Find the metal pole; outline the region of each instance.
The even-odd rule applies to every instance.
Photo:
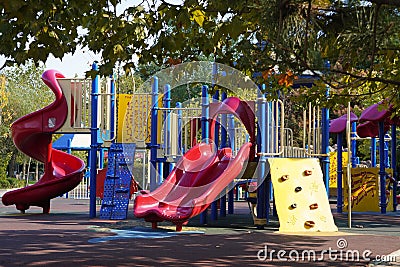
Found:
[[[266,159],[265,155],[261,154],[259,157],[259,163],[257,185],[258,185],[257,192],[257,219],[261,220],[266,218],[266,209],[267,211],[266,202],[266,186],[265,179],[266,175],[265,171]],[[267,138],[266,133],[268,125],[266,125],[266,118],[269,114],[270,110],[267,111],[266,108],[267,103],[266,102],[265,95],[259,92],[258,97],[259,101],[258,102],[259,114],[258,112],[259,118],[258,117],[259,127],[259,135],[260,135],[259,139],[260,143],[258,144],[257,148],[259,152],[263,153],[267,151],[268,144],[266,142]],[[265,226],[258,223],[257,228],[262,228]]]
[[[68,154],[72,154],[72,147],[71,149],[72,138],[74,137],[67,139],[67,152]],[[68,191],[66,194],[65,192],[65,197],[68,198],[69,196]]]
[[[171,111],[169,110],[167,110],[165,116],[165,121],[166,125],[165,132],[165,137],[164,144],[166,147],[166,154],[169,156],[171,153],[171,119],[170,114],[171,116]],[[171,89],[169,84],[166,84],[164,88],[164,107],[168,109],[172,108],[171,107]]]
[[[348,155],[347,164],[347,181],[348,189],[347,187],[348,193],[348,227],[352,229],[352,186],[351,169],[352,165],[351,164],[351,156],[352,152],[351,147],[351,118],[350,114],[351,112],[351,108],[350,103],[348,103],[347,118],[346,128],[347,138]]]
[[[217,220],[218,218],[218,201],[216,200],[212,202],[211,207],[211,220]],[[215,146],[218,147],[219,135],[219,126],[218,121],[215,125],[214,134],[214,138]],[[219,91],[217,90],[213,96],[213,102],[214,102],[218,103],[219,99]]]
[[[224,148],[227,147],[227,114],[222,114],[221,117],[221,141],[220,148]],[[222,217],[226,217],[226,202],[227,200],[225,192],[224,193],[223,195],[220,199],[220,216]],[[225,100],[227,97],[227,96],[226,92],[222,92],[221,97],[221,101]]]
[[[343,137],[342,133],[338,133],[337,136],[337,212],[342,214],[343,210],[342,211],[343,203],[343,194],[342,189],[343,185],[342,184],[343,174],[342,157],[343,159],[342,151],[343,141]]]
[[[111,80],[110,81],[110,122],[111,127],[110,128],[110,140],[114,140],[113,139],[117,133],[115,132],[119,130],[114,128],[115,124],[115,116],[116,118],[115,109],[116,96],[115,93],[115,82],[112,75],[110,75]]]
[[[384,154],[385,164],[385,168],[390,168],[389,152],[389,142],[385,140],[384,145]]]
[[[164,169],[163,162],[161,161],[157,161],[157,176],[156,183],[157,187],[162,184],[164,176]]]
[[[276,103],[270,102],[265,102],[265,111],[262,116],[264,116],[265,120],[263,124],[264,130],[264,134],[260,142],[265,150],[262,151],[269,153],[274,152],[278,152],[274,150],[275,146],[278,146],[278,140],[273,138],[278,134],[278,129],[274,126],[278,125],[276,120],[274,120],[273,112],[271,111],[275,110],[273,107],[276,106],[276,113],[279,112],[278,104],[277,100]],[[265,218],[269,219],[269,204],[273,199],[273,188],[272,183],[270,179],[266,180],[268,181],[263,180],[263,183],[267,183],[265,185],[261,185],[267,190],[267,197],[265,197]],[[260,163],[266,165],[267,159],[264,155],[264,160]],[[262,91],[265,92],[266,88],[266,84],[262,84]],[[263,167],[264,177],[268,174],[266,172],[265,167]],[[267,94],[264,95],[266,98]],[[275,141],[277,143],[274,145]],[[278,120],[280,119],[276,118]],[[273,133],[276,132],[276,134]]]
[[[208,87],[207,85],[203,85],[202,90],[202,115],[201,119],[202,137],[202,142],[208,143],[209,133],[209,125],[208,121],[209,117],[209,102]],[[200,214],[200,224],[206,224],[207,222],[207,215],[208,209],[207,209]]]
[[[169,109],[165,111],[165,115],[164,119],[165,121],[164,136],[165,156],[170,157],[171,155],[171,145],[172,141],[171,136],[171,109],[170,111],[171,105],[171,88],[169,84],[166,84],[164,88],[164,108],[165,108]],[[162,177],[166,178],[172,170],[172,163],[171,163],[167,161],[163,163],[166,171],[163,171],[165,175],[161,176]]]
[[[393,211],[396,211],[397,203],[397,166],[396,143],[397,143],[396,136],[396,124],[393,124],[391,127],[391,165],[393,172],[393,176],[394,180],[393,185]]]
[[[182,140],[182,112],[181,107],[182,109],[182,104],[181,102],[177,102],[176,104],[176,108],[178,108],[177,114],[177,118],[178,136],[178,154],[183,155]]]
[[[329,109],[327,108],[323,108],[322,111],[322,126],[321,124],[322,130],[322,153],[327,155],[322,157],[322,170],[324,178],[327,196],[329,197],[329,167],[330,161],[328,153],[329,153]],[[328,99],[329,95],[329,88],[327,85],[326,90],[326,96]]]
[[[99,144],[98,144],[97,140],[99,128],[98,127],[98,104],[99,82],[99,75],[96,75],[92,80],[91,103],[91,126],[90,131],[91,131],[90,168],[90,194],[89,217],[94,219],[96,216],[96,186],[97,164],[97,153]],[[97,62],[94,62],[92,66],[92,70],[98,71],[98,67]]]
[[[227,117],[228,119],[228,130],[229,134],[230,146],[233,152],[234,152],[236,148],[235,145],[235,132],[234,115],[230,114],[229,113]],[[234,188],[232,188],[228,193],[228,214],[233,214],[234,212]]]
[[[352,168],[355,168],[359,162],[359,160],[358,162],[357,152],[356,133],[356,122],[351,122],[351,140],[352,146],[351,144],[352,154],[351,161],[352,165]]]
[[[104,167],[104,151],[103,149],[99,149],[99,158],[98,167],[99,169],[103,169]]]
[[[157,125],[158,127],[158,78],[154,76],[152,80],[152,99],[151,120],[151,124],[150,157],[151,166],[150,173],[150,190],[152,191],[157,188],[157,152],[158,146],[157,142],[158,142],[157,138],[158,132]]]
[[[379,162],[380,170],[379,168],[380,186],[380,201],[379,205],[381,210],[381,213],[384,214],[386,213],[386,182],[385,161],[385,156],[384,158],[385,150],[385,143],[384,138],[385,136],[384,123],[385,122],[381,121],[378,123],[379,127],[379,156],[380,160]]]

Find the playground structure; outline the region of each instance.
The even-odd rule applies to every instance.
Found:
[[[392,115],[391,108],[383,109],[378,108],[380,103],[372,105],[363,111],[359,118],[348,109],[348,114],[340,117],[331,121],[330,132],[337,134],[337,210],[340,214],[343,210],[343,208],[347,211],[380,211],[383,215],[389,209],[396,212],[397,202],[396,193],[397,189],[396,150],[396,128],[399,124],[399,118],[390,116]],[[359,167],[359,161],[357,154],[356,142],[363,139],[370,139],[371,161],[369,168]],[[346,130],[347,134],[349,153],[347,170],[343,180],[342,152],[343,134]],[[377,141],[379,144],[379,167],[377,167]],[[391,144],[389,150],[389,141]],[[388,132],[390,128],[390,135]]]
[[[143,159],[149,158],[148,180],[142,179],[142,187],[151,191],[143,191],[136,197],[134,214],[151,222],[155,228],[159,221],[168,220],[174,222],[179,230],[191,217],[200,214],[200,221],[206,224],[208,213],[214,221],[218,216],[218,205],[220,217],[234,213],[234,189],[238,193],[236,183],[242,179],[257,183],[257,201],[253,216],[255,225],[262,227],[268,222],[274,195],[282,231],[336,231],[329,208],[328,196],[329,192],[329,110],[308,106],[303,115],[303,147],[294,147],[292,130],[285,128],[285,111],[282,100],[266,101],[266,95],[253,88],[253,98],[242,102],[237,98],[228,97],[225,92],[221,93],[222,102],[218,104],[219,92],[212,97],[214,103],[210,103],[207,86],[203,86],[201,100],[188,106],[177,103],[175,108],[171,108],[171,85],[164,84],[164,94],[159,94],[158,77],[151,79],[151,92],[128,95],[116,95],[113,80],[109,79],[101,93],[99,76],[93,79],[67,79],[59,77],[56,82],[62,88],[68,108],[64,124],[51,132],[81,134],[90,132],[91,138],[88,169],[90,173],[90,218],[96,217],[96,182],[97,170],[104,168],[104,149],[109,149],[107,173],[104,184],[104,195],[99,217],[113,219],[124,219],[127,215],[135,150],[145,151]],[[270,173],[270,165],[279,170],[289,162],[293,166],[311,166],[293,175],[297,177],[281,187],[279,181],[284,177],[292,175],[290,170],[283,174]],[[298,203],[295,208],[280,199],[281,195]],[[307,188],[312,192],[317,188],[319,193],[306,201],[305,196],[310,192]],[[296,223],[292,219],[300,214],[305,218]],[[196,150],[212,146],[199,156]],[[197,201],[187,201],[195,193]],[[304,175],[311,168],[313,175]],[[270,163],[270,158],[281,158]],[[298,177],[311,176],[313,180]],[[242,108],[242,112],[237,112],[236,108]],[[243,114],[250,116],[244,120]],[[321,158],[321,170],[318,162]],[[192,164],[186,164],[189,158]],[[204,175],[210,172],[214,175]],[[200,171],[199,166],[205,167]]]
[[[243,159],[250,158],[251,162],[247,165],[252,167],[245,170],[249,178],[257,179],[258,185],[257,224],[262,226],[266,223],[270,208],[270,199],[272,195],[270,180],[266,179],[268,172],[267,156],[282,156],[302,152],[302,156],[309,157],[315,152],[320,153],[315,145],[313,150],[301,148],[297,149],[284,145],[284,142],[291,143],[293,141],[285,139],[284,118],[284,107],[282,101],[267,102],[264,95],[259,93],[256,100],[246,105],[245,114],[249,115],[257,113],[260,126],[256,135],[255,115],[247,124],[248,133],[244,134],[237,125],[233,116],[215,113],[215,109],[221,109],[221,105],[208,103],[209,97],[207,87],[203,87],[203,95],[201,107],[185,108],[179,107],[174,110],[168,107],[168,93],[164,94],[165,98],[165,107],[158,108],[160,101],[157,92],[158,87],[156,78],[154,77],[151,107],[150,144],[146,144],[146,139],[136,144],[145,144],[150,146],[150,160],[152,165],[149,185],[151,190],[161,184],[163,171],[162,167],[171,168],[188,150],[198,142],[195,138],[199,118],[201,122],[202,129],[208,129],[210,112],[218,123],[212,123],[212,130],[201,130],[202,140],[208,140],[208,135],[222,138],[214,140],[223,148],[230,145],[233,155],[237,154],[238,148],[244,145],[247,138],[251,142],[250,151]],[[99,134],[104,140],[104,147],[108,143],[115,144],[117,126],[115,120],[115,92],[112,83],[106,93],[98,93],[99,78],[97,77],[91,81],[92,91],[88,94],[88,81],[61,78],[57,81],[63,90],[68,107],[69,106],[64,125],[57,130],[58,133],[91,133],[91,139],[90,162],[89,166],[90,174],[90,216],[95,218],[95,193],[96,169],[101,166],[102,158],[98,164],[97,155],[101,149],[98,140]],[[119,187],[124,184],[116,181],[122,177],[116,177],[115,172],[107,174],[105,185],[113,190],[111,200],[103,201],[101,213],[104,208],[108,217],[113,219],[114,212],[110,208],[118,198],[115,194],[126,193],[129,187],[126,183],[124,188]],[[174,125],[191,130],[179,133],[178,142],[172,142],[173,132],[166,126],[161,131],[157,130],[159,117],[161,112],[168,125]],[[320,141],[318,134],[314,133],[316,129],[321,130],[310,122],[307,132],[315,135],[307,141]],[[228,213],[233,213],[233,190],[232,184],[228,194]],[[221,202],[221,216],[226,215],[224,193]],[[105,103],[111,107],[107,111],[99,110],[99,103]],[[216,202],[211,203],[212,217],[216,216]],[[169,121],[167,114],[172,114],[177,113],[175,117],[178,121]],[[196,116],[183,115],[186,111],[197,112]],[[204,223],[207,219],[207,212],[202,212],[201,216]],[[230,152],[224,154],[221,160],[232,157]],[[220,193],[221,187],[212,193],[214,197]],[[101,117],[97,114],[112,114],[107,118]],[[142,131],[149,131],[149,126],[141,127]],[[256,146],[256,138],[269,141],[265,142],[259,141]],[[229,102],[229,98],[223,92],[222,96]],[[210,203],[202,206],[201,210],[205,210]],[[99,99],[102,95],[106,95],[107,100]],[[241,131],[243,136],[239,139],[237,133]],[[231,177],[225,181],[231,182],[235,177]],[[114,182],[107,185],[107,178]],[[315,111],[310,110],[309,119],[313,111],[315,120]],[[149,135],[138,134],[143,138]],[[108,166],[116,166],[109,162]],[[123,166],[129,165],[124,161]],[[177,148],[172,148],[175,143]],[[107,133],[105,139],[103,133]],[[126,160],[126,154],[122,157]],[[308,143],[310,148],[313,144]],[[126,203],[121,206],[127,207]],[[197,111],[201,111],[201,116]],[[133,162],[132,158],[128,161]]]

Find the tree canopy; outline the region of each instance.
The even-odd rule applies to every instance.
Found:
[[[13,174],[13,169],[15,162],[22,162],[27,157],[21,158],[22,155],[13,144],[10,128],[12,122],[21,117],[36,110],[40,109],[49,104],[54,100],[54,95],[50,89],[42,82],[41,78],[44,68],[41,67],[37,68],[32,62],[28,62],[24,67],[12,67],[4,71],[4,76],[0,77],[2,83],[0,89],[0,156],[0,180],[6,178],[7,166],[10,178]]]
[[[400,110],[399,70],[400,36],[400,0],[350,0],[344,1],[322,0],[183,0],[178,4],[170,0],[145,0],[122,11],[117,10],[120,0],[43,0],[39,1],[27,0],[0,1],[0,53],[7,57],[7,65],[16,63],[21,64],[30,58],[35,62],[45,61],[51,53],[58,59],[82,46],[102,55],[101,73],[110,73],[118,61],[126,72],[135,67],[135,57],[139,58],[139,65],[155,64],[161,67],[189,61],[207,58],[232,66],[249,74],[261,73],[259,82],[276,85],[267,89],[274,93],[278,88],[288,95],[294,95],[297,100],[323,103],[325,96],[325,84],[331,87],[330,107],[350,100],[359,104],[386,99],[393,104],[395,110]],[[289,87],[294,79],[306,70],[310,71],[319,78],[320,82],[316,87],[306,91],[298,90],[294,92]],[[327,62],[332,63],[328,69]]]

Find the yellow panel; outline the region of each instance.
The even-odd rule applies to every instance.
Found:
[[[334,222],[324,184],[322,171],[318,159],[314,158],[270,158],[269,161],[271,168],[271,177],[274,189],[274,194],[276,207],[280,223],[279,232],[333,232],[338,230]]]
[[[126,123],[132,120],[126,118],[130,113],[128,107],[129,106],[132,99],[132,95],[124,94],[118,94],[117,97],[118,104],[117,117],[118,122],[117,137],[117,142],[121,143],[122,142],[126,143],[129,142],[129,143],[134,141],[130,139],[132,130],[132,126],[130,123]]]
[[[329,187],[332,188],[337,188],[337,152],[330,152],[330,174]],[[343,167],[347,165],[347,153],[349,152],[342,152],[342,165]],[[343,182],[342,185],[343,187]]]
[[[379,168],[375,167],[375,168],[351,168],[352,188],[352,211],[358,211],[363,212],[367,211],[378,212],[380,211],[379,202],[380,202],[379,177]],[[344,171],[344,182],[343,180],[344,188],[343,193],[344,199],[344,203],[343,210],[347,212],[348,208],[347,171]],[[391,185],[389,178],[386,181],[387,196],[387,210],[391,210],[393,207],[393,197],[392,192],[389,188]],[[386,169],[385,171],[391,175],[392,175],[392,169]]]
[[[139,141],[150,142],[151,122],[151,106],[152,100],[150,94],[140,94],[136,95],[122,94],[117,94],[118,104],[118,121],[117,142],[128,143],[133,143]],[[158,113],[158,128],[159,130],[157,136],[158,143],[161,143],[162,111]],[[162,94],[159,99],[159,106],[162,106]]]

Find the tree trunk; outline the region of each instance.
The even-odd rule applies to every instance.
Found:
[[[26,170],[26,163],[27,163],[25,159],[24,160],[22,170],[22,179],[25,179],[27,177],[25,176]]]
[[[14,153],[13,152],[7,168],[8,168],[9,177],[17,177],[15,172],[16,158],[16,154]]]
[[[29,158],[28,164],[27,167],[27,171],[26,186],[30,185],[29,184],[29,180],[30,168],[31,160],[33,159]]]

